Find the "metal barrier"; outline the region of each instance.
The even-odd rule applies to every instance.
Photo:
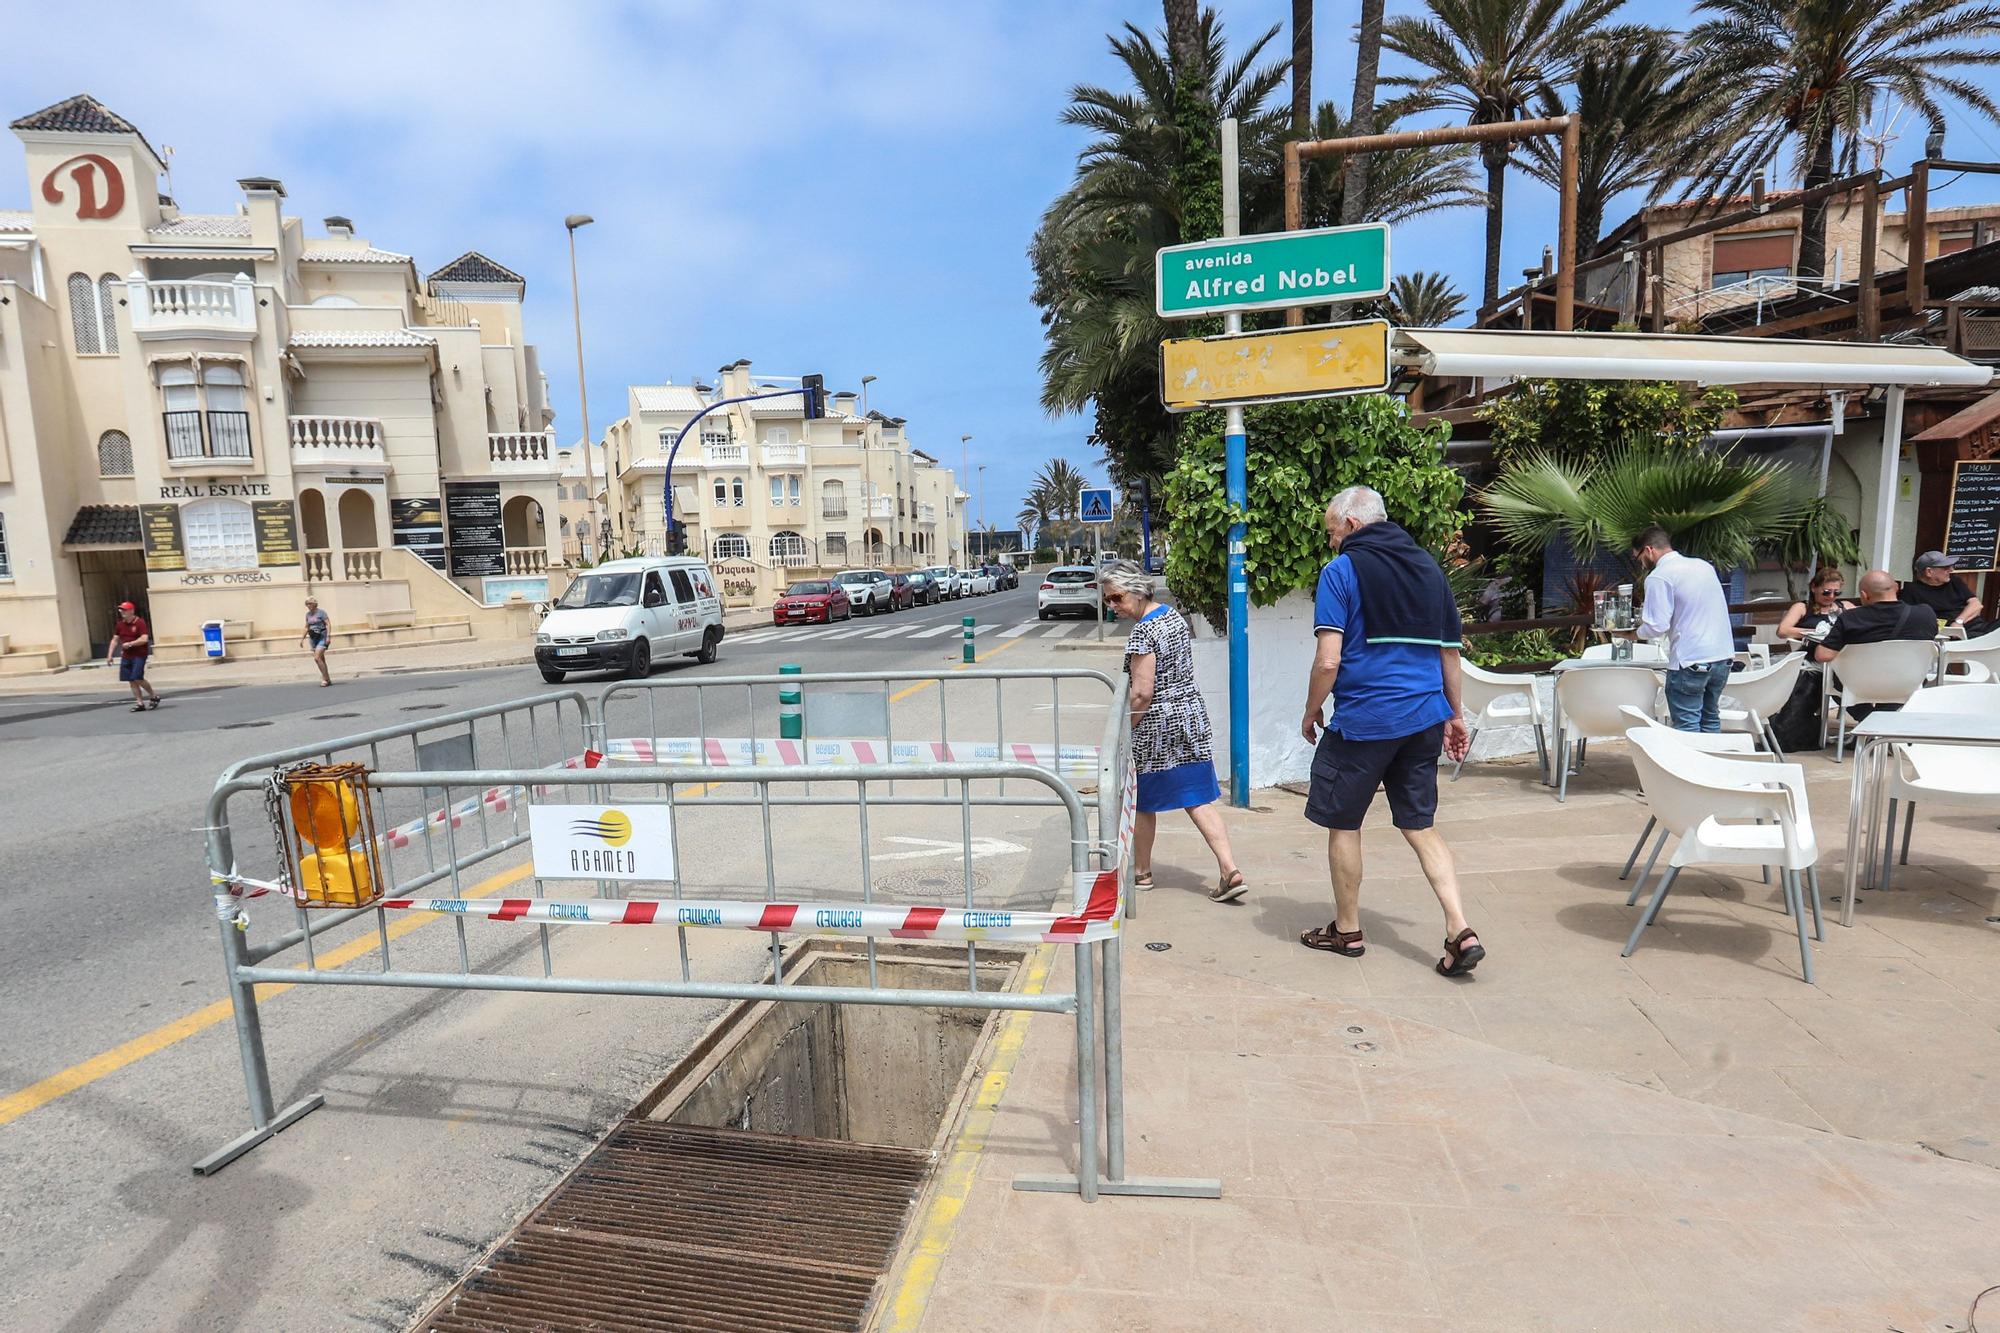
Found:
[[[208,1175],[323,1103],[316,1093],[280,1110],[274,1108],[254,988],[259,984],[370,986],[940,1007],[1072,1014],[1076,1023],[1078,1148],[1076,1176],[1021,1177],[1016,1188],[1105,1193],[1215,1196],[1220,1182],[1126,1178],[1118,941],[1130,884],[1129,849],[1135,793],[1123,681],[1086,671],[715,678],[608,687],[594,704],[570,690],[238,762],[220,778],[209,802],[207,845],[253,1128],[194,1165]],[[690,820],[755,809],[762,834],[762,897],[696,895],[686,859],[670,865],[671,896],[625,900],[614,882],[598,880],[596,901],[551,898],[538,877],[524,898],[467,897],[465,874],[528,843],[534,805],[577,795],[636,819],[650,806],[663,812],[672,848]],[[1004,690],[1006,681],[1047,681],[1053,696],[1049,742],[1041,745],[1017,726],[1013,742],[1044,763],[966,757],[977,744],[962,738],[898,742],[885,733],[879,763],[848,747],[837,762],[788,762],[771,735],[733,742],[706,734],[705,689],[747,690],[752,730],[760,691],[867,681],[891,700],[896,680],[915,688]],[[364,755],[387,899],[351,910],[295,910],[295,927],[255,944],[245,898],[289,895],[282,878],[259,878],[231,839],[230,804],[258,795],[279,840],[292,833],[290,802],[273,799],[272,772],[297,759],[332,761]],[[1066,819],[1071,887],[1064,910],[979,902],[972,868],[975,809],[1041,806]],[[870,813],[894,806],[957,809],[963,877],[963,903],[906,902],[878,896],[869,835]],[[772,811],[799,806],[854,809],[861,885],[859,898],[780,894]],[[675,929],[680,941],[678,978],[639,979],[559,974],[550,924],[633,925]],[[964,989],[902,990],[875,985],[877,938],[965,939],[968,975]],[[979,942],[1071,944],[1075,984],[1066,993],[979,989]],[[858,935],[866,940],[869,986],[814,986],[786,981],[783,935]],[[771,936],[771,968],[760,981],[697,980],[690,964],[688,929],[746,929]],[[449,912],[458,935],[457,970],[398,970],[387,918],[410,911]],[[467,944],[467,918],[530,924],[540,933],[540,976],[475,970]],[[692,704],[701,720],[695,737],[607,735],[616,698],[642,691],[653,725],[663,700]],[[1060,744],[1063,683],[1094,680],[1108,713],[1093,747]],[[314,941],[361,917],[374,917],[377,969],[321,966]],[[481,730],[507,738],[527,727],[543,747],[532,764],[478,762]],[[445,739],[472,756],[462,768],[421,761],[399,771],[381,767],[383,753],[435,760]],[[1086,755],[1097,788],[1091,805],[1061,770],[1077,770]],[[265,965],[292,948],[304,951],[303,966]],[[421,896],[432,885],[449,886],[446,897]],[[589,882],[597,864],[566,878]]]

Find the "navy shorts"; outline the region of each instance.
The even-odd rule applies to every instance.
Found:
[[[1306,816],[1313,823],[1333,830],[1359,830],[1379,786],[1386,792],[1395,827],[1409,831],[1432,827],[1437,804],[1437,769],[1445,724],[1439,723],[1407,737],[1360,741],[1348,740],[1330,730],[1322,732],[1313,760]]]
[[[144,654],[137,657],[121,656],[120,660],[119,679],[125,682],[143,680],[147,659]]]

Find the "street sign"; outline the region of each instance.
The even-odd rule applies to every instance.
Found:
[[[1382,391],[1389,385],[1389,324],[1377,320],[1195,339],[1170,339],[1161,343],[1161,388],[1163,404],[1171,412]]]
[[[1227,312],[1277,308],[1371,298],[1386,294],[1390,282],[1389,231],[1386,224],[1374,223],[1357,226],[1213,239],[1160,249],[1156,256],[1156,310],[1164,318],[1186,318]]]
[[[1107,524],[1111,522],[1113,514],[1112,492],[1109,488],[1081,490],[1080,520],[1086,523]]]

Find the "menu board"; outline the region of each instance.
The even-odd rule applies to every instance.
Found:
[[[481,577],[506,574],[505,553],[499,482],[446,483],[444,490],[445,517],[448,536],[449,572],[452,577]]]
[[[185,549],[178,505],[171,503],[139,505],[145,566],[150,571],[177,571],[186,569]]]
[[[297,526],[292,501],[252,501],[253,520],[259,567],[299,565],[300,561]]]
[[[442,503],[439,497],[389,497],[393,545],[405,547],[442,573],[446,567]]]
[[[1986,460],[1961,460],[1955,463],[1950,509],[1943,550],[1957,558],[1959,572],[1991,571],[2000,568],[2000,459]]]

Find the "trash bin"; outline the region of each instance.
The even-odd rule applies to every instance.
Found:
[[[221,660],[227,655],[224,634],[224,622],[217,620],[204,622],[202,629],[202,636],[206,658],[214,660]]]

